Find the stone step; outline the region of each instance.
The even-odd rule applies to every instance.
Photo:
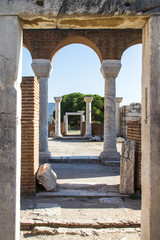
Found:
[[[58,156],[56,157],[50,157],[48,160],[49,162],[54,163],[78,163],[76,164],[81,163],[100,163],[100,161],[99,156]]]
[[[117,192],[102,192],[82,190],[68,189],[59,190],[61,191],[55,192],[40,192],[36,194],[36,197],[39,198],[45,198],[62,197],[96,197],[126,197],[130,195],[123,195]]]
[[[94,164],[95,163],[101,163],[107,166],[120,166],[120,161],[109,161],[101,162],[100,158],[98,157],[100,156],[58,156],[56,157],[50,157],[48,160],[48,162],[55,163],[83,163],[85,164],[90,163]]]

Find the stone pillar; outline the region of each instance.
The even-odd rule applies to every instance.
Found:
[[[119,97],[117,98],[116,99],[116,135],[119,136],[121,135],[121,124],[120,113],[120,109],[119,104],[121,103],[123,98]]]
[[[105,84],[104,105],[104,147],[103,151],[100,155],[101,161],[105,164],[106,161],[120,160],[120,155],[117,151],[116,144],[116,97],[115,99],[116,93],[116,78],[119,72],[121,67],[121,63],[120,60],[103,60],[102,64],[101,71],[105,80]]]
[[[11,240],[20,240],[20,173],[21,151],[21,92],[20,85],[22,77],[21,71],[22,65],[22,28],[17,16],[0,16],[0,239]]]
[[[61,105],[62,97],[54,97],[55,103],[56,103],[55,110],[55,133],[53,138],[60,138],[62,137],[61,132]]]
[[[65,114],[65,135],[69,134],[68,133],[68,114]]]
[[[82,123],[84,119],[84,114],[83,116],[84,112],[85,111],[78,111],[78,113],[81,113],[80,118],[80,131],[82,135]]]
[[[48,150],[48,79],[50,75],[52,68],[52,66],[50,60],[46,59],[33,59],[32,64],[32,68],[35,74],[39,81],[39,90],[40,104],[39,127],[39,150],[40,158],[47,158],[51,156],[51,154]]]
[[[142,76],[142,165],[142,203],[141,226],[141,240],[155,240],[160,239],[159,227],[160,219],[160,16],[152,16],[144,27],[142,40],[143,44],[143,53]]]
[[[92,136],[92,132],[91,117],[91,103],[93,99],[93,97],[84,97],[84,99],[86,103],[86,129],[85,138],[91,138]]]

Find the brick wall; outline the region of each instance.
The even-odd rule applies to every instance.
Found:
[[[21,160],[21,192],[24,193],[35,193],[35,175],[39,166],[39,84],[36,78],[34,77],[24,77],[23,76],[21,85],[22,93],[22,117],[21,122],[22,130],[22,134],[21,153],[22,155]]]
[[[131,121],[127,123],[127,138],[130,139],[134,140],[136,142],[135,159],[135,188],[140,190],[141,188],[141,154],[141,122],[139,121]]]
[[[33,30],[24,29],[23,33],[23,37],[24,45],[30,52],[33,59],[42,58],[48,59],[52,60],[53,57],[56,53],[58,51],[65,46],[74,43],[78,43],[86,45],[92,48],[98,55],[101,61],[107,59],[120,59],[124,51],[131,46],[138,43],[142,43],[142,29],[101,29],[97,30],[93,29],[87,30],[74,30],[68,29],[70,30],[54,29],[31,29]]]
[[[52,124],[48,124],[48,137],[52,137],[51,134],[51,132],[55,132],[55,124],[54,123]],[[65,135],[65,123],[63,122],[61,122],[61,134],[64,135]]]
[[[95,136],[95,135],[98,136],[103,136],[104,134],[104,124],[102,123],[92,123],[92,135]],[[82,133],[83,137],[85,134],[86,126],[86,122],[82,122]]]

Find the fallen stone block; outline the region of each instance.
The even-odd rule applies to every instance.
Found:
[[[91,140],[96,141],[101,141],[101,138],[99,136],[95,136],[91,138]]]
[[[40,184],[44,187],[46,191],[54,191],[52,190],[56,191],[56,182],[57,176],[56,174],[52,169],[50,164],[47,163],[39,167],[37,174],[37,179],[39,183]]]

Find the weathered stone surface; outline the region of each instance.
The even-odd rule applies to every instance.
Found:
[[[13,0],[11,1],[1,0],[0,7],[0,15],[15,15],[19,16],[23,24],[23,28],[61,28],[65,29],[70,28],[110,28],[142,28],[148,20],[149,15],[154,14],[160,13],[160,5],[159,0],[134,0],[130,1],[118,0],[100,0],[102,1],[88,0],[79,1],[71,0],[45,0],[43,5],[41,6],[37,4],[37,1],[29,0]]]
[[[20,88],[21,76],[21,59],[22,37],[22,30],[20,25],[19,20],[16,16],[0,16],[0,187],[0,239],[11,240],[19,240],[19,223],[20,205],[19,207],[20,199],[20,176],[21,146],[21,126],[20,122],[21,114],[21,92]],[[0,7],[1,9],[1,2]]]
[[[135,161],[135,141],[127,139],[122,145],[122,154],[120,164],[120,193],[123,194],[133,194],[134,192],[134,179]]]
[[[105,80],[105,87],[104,108],[104,145],[103,152],[101,152],[100,157],[103,163],[105,164],[105,162],[113,160],[119,161],[120,159],[120,155],[117,151],[116,144],[116,97],[115,99],[116,91],[116,77],[117,77],[121,67],[121,61],[119,60],[103,60],[102,64],[101,69],[102,74]]]
[[[32,68],[35,74],[39,81],[39,96],[40,100],[39,107],[40,105],[39,120],[39,147],[40,157],[47,158],[51,156],[50,152],[48,150],[48,77],[49,77],[52,70],[52,66],[50,60],[46,59],[33,59],[32,64]]]
[[[94,138],[93,136],[91,140],[96,141],[101,141],[101,137],[97,136],[94,136]]]
[[[42,184],[43,187],[48,191],[56,190],[56,181],[57,177],[53,170],[52,169],[50,164],[47,163],[41,166],[40,167],[37,173],[37,178],[40,184]]]
[[[160,213],[159,207],[160,199],[160,126],[159,122],[160,116],[160,16],[153,16],[146,25],[143,31],[143,63],[142,94],[142,240],[151,239],[159,239],[160,237],[159,231]]]

